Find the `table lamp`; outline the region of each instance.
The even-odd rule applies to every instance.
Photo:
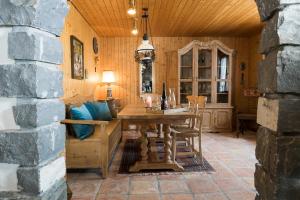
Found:
[[[115,82],[115,79],[114,72],[110,70],[106,70],[108,71],[103,71],[102,78],[102,82],[106,84],[107,86],[107,99],[112,99],[112,91],[111,84]]]

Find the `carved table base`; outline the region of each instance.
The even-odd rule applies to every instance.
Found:
[[[156,154],[150,151],[150,147],[147,145],[152,143],[148,141],[146,130],[147,130],[147,126],[144,124],[142,124],[140,129],[141,133],[141,147],[140,145],[141,151],[141,160],[136,162],[133,166],[131,166],[129,171],[132,172],[137,172],[141,170],[154,169],[170,169],[176,171],[184,171],[184,168],[175,161],[175,159],[171,159],[171,155],[172,155],[176,152],[172,152],[171,145],[171,143],[170,126],[169,124],[165,124],[163,125],[164,135],[164,146],[165,156],[163,160],[154,159],[152,158],[156,156],[148,156],[152,154]]]

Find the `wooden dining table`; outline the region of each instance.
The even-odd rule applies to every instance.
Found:
[[[140,126],[141,137],[140,138],[140,153],[141,157],[140,160],[136,161],[134,165],[130,167],[130,172],[137,172],[141,170],[158,169],[170,169],[176,171],[183,171],[183,167],[175,161],[176,147],[174,144],[172,148],[171,125],[183,123],[188,119],[196,115],[191,112],[187,112],[183,111],[174,113],[155,113],[147,112],[146,108],[141,104],[136,105],[128,105],[123,108],[118,114],[118,119],[127,120],[131,123]],[[163,136],[162,140],[164,145],[164,159],[153,159],[150,155],[151,153],[149,145],[149,139],[147,136],[147,130],[150,124],[163,124]]]

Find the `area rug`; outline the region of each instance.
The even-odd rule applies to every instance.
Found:
[[[133,139],[127,139],[124,146],[119,172],[121,174],[130,174],[129,169],[135,162],[139,160],[140,156],[139,151],[140,153],[140,144],[139,140]],[[186,157],[177,158],[176,161],[181,165],[184,167],[184,172],[213,172],[215,171],[205,158],[203,158],[203,162],[201,165],[200,160],[198,157],[190,156],[189,157],[185,156]],[[162,142],[156,142],[155,144],[157,152],[158,152],[159,158],[163,158],[164,154],[164,146]],[[155,173],[168,172],[168,174],[177,173],[172,170],[144,170],[140,172],[151,173]],[[187,151],[181,146],[183,145],[179,144],[177,146],[182,148],[178,148],[181,152]]]

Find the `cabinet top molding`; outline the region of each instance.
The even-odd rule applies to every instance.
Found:
[[[236,51],[233,49],[231,49],[224,44],[220,41],[216,40],[213,40],[208,42],[204,42],[197,40],[193,40],[193,41],[189,43],[189,44],[182,48],[178,50],[178,53],[183,54],[187,53],[189,50],[196,46],[197,46],[202,49],[211,49],[215,47],[219,48],[220,49],[226,53],[228,54],[232,54]]]

